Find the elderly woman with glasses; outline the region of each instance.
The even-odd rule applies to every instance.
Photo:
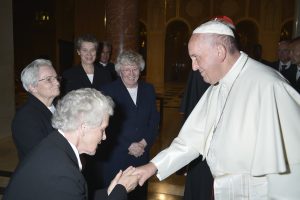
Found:
[[[88,198],[88,194],[85,180],[81,172],[82,164],[79,155],[82,154],[94,155],[97,147],[106,137],[105,130],[109,122],[109,118],[113,113],[113,103],[111,99],[105,96],[95,89],[86,88],[73,91],[69,93],[61,100],[57,103],[57,109],[52,118],[52,124],[57,130],[48,135],[18,166],[5,191],[3,200],[32,199],[37,199],[50,200],[54,199],[73,200],[83,200]],[[130,166],[123,171],[117,171],[108,187],[101,190],[96,191],[94,197],[99,200],[127,200],[127,193],[137,186],[139,176],[133,175],[135,168]]]
[[[97,187],[109,186],[110,181],[117,172],[121,169],[125,169],[129,166],[138,166],[149,162],[149,153],[150,149],[153,144],[158,133],[159,118],[159,114],[156,108],[156,99],[154,87],[152,85],[139,80],[140,72],[144,69],[145,63],[141,55],[133,51],[123,51],[118,57],[116,63],[115,68],[120,78],[113,82],[104,86],[102,90],[105,94],[111,96],[116,105],[115,111],[115,115],[111,118],[111,122],[106,132],[111,136],[99,148],[96,157],[96,171],[93,173]],[[128,195],[128,199],[133,200],[140,200],[147,199],[147,186],[145,185],[142,187],[138,187]]]
[[[60,79],[57,74],[50,61],[43,59],[37,59],[24,68],[21,74],[21,80],[24,88],[28,94],[27,102],[17,110],[12,122],[12,134],[14,142],[17,148],[19,159],[21,160],[44,138],[51,132],[54,130],[51,124],[52,113],[56,110],[53,104],[53,100],[60,94],[60,85],[59,81]]]

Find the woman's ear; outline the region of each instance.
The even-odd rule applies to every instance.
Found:
[[[29,92],[33,93],[33,94],[37,92],[36,86],[32,85],[29,85],[28,88]]]
[[[80,127],[80,131],[81,129],[80,134],[81,136],[85,136],[86,131],[87,127],[86,123],[82,123]]]

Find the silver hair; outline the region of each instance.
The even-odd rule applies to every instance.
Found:
[[[94,44],[96,50],[98,49],[98,45],[99,45],[97,38],[94,35],[90,34],[84,34],[86,35],[82,35],[77,38],[75,42],[75,47],[77,51],[78,49],[78,52],[81,48],[83,42],[90,42]]]
[[[22,84],[25,90],[28,91],[29,91],[29,87],[30,85],[34,86],[37,84],[39,76],[39,72],[40,68],[46,66],[50,68],[53,68],[52,64],[50,60],[42,59],[36,59],[24,68],[21,73],[21,78]]]
[[[134,51],[130,50],[127,50],[122,52],[118,55],[117,60],[115,65],[115,69],[118,74],[120,74],[120,73],[122,66],[129,65],[135,65],[141,70],[139,71],[143,71],[145,67],[145,62],[142,56],[138,53]]]
[[[238,45],[236,39],[230,36],[226,35],[222,35],[211,33],[207,33],[209,34],[203,34],[201,35],[202,39],[202,41],[206,42],[208,44],[213,47],[220,45],[223,45],[227,50],[230,54],[234,54],[237,50],[238,52]]]
[[[58,103],[55,111],[52,118],[52,126],[57,129],[64,131],[73,131],[79,128],[82,123],[86,123],[90,127],[95,127],[101,124],[104,117],[108,115],[110,116],[113,115],[113,111],[114,103],[110,97],[104,95],[100,92],[95,89],[87,88],[82,89],[74,90],[63,97]]]

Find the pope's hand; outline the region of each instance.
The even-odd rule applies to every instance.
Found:
[[[109,186],[107,192],[108,194],[108,196],[117,184],[120,184],[124,186],[127,192],[134,190],[138,183],[140,176],[139,178],[139,174],[134,174],[134,171],[137,169],[131,166],[126,169],[126,170],[122,172],[120,169],[120,171],[113,180],[112,180],[110,185]]]
[[[156,167],[153,163],[149,162],[148,164],[135,168],[137,169],[132,173],[135,174],[139,175],[139,184],[141,187],[144,183],[146,181],[157,172],[157,168]]]

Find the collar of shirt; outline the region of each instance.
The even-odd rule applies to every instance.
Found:
[[[53,104],[49,107],[47,108],[51,111],[52,115],[54,113],[56,109]]]
[[[127,88],[128,91],[131,97],[135,104],[136,106],[137,95],[138,87],[134,87],[136,88]]]
[[[235,81],[238,77],[242,70],[248,58],[248,56],[244,53],[242,51],[240,56],[226,75],[221,79],[217,85],[213,86],[214,93],[218,93],[219,94],[215,97],[218,98],[216,106],[217,106],[217,109],[215,119],[215,129],[218,125],[221,119],[224,108],[225,108],[227,99],[233,85]]]
[[[248,59],[248,55],[247,55],[243,52],[241,52],[240,56],[229,71],[219,82],[219,83],[223,85],[224,89],[225,87],[228,93],[234,82],[241,72],[247,59]]]
[[[107,63],[103,63],[99,61],[100,64],[105,67],[107,66]]]
[[[279,63],[280,66],[284,66],[282,65],[286,66],[285,69],[288,69],[290,67],[291,63],[291,61],[289,61],[285,63],[284,64],[281,60]]]
[[[78,150],[77,149],[74,144],[73,144],[68,141],[72,148],[76,156],[78,163],[80,171],[82,170],[82,164],[80,159]],[[64,134],[62,130],[58,130],[58,132],[64,136]]]

